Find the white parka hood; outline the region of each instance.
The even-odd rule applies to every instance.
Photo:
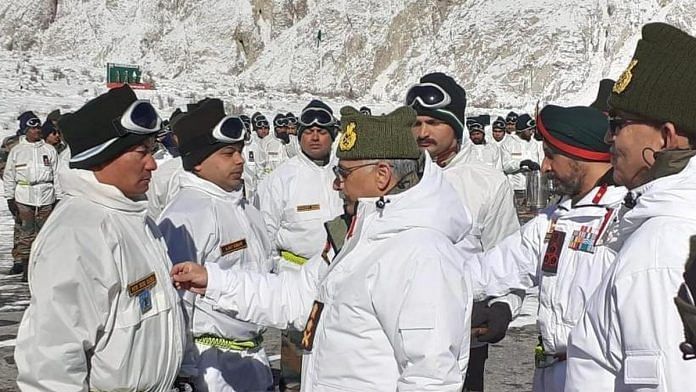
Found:
[[[461,242],[469,232],[472,225],[471,215],[467,208],[463,206],[454,188],[445,180],[441,169],[433,163],[430,158],[426,156],[424,173],[419,183],[402,193],[384,196],[384,208],[376,207],[380,198],[360,198],[357,214],[359,220],[375,214],[374,222],[370,226],[366,235],[372,239],[381,239],[390,237],[404,231],[415,228],[423,228],[430,229],[440,232],[454,243]]]
[[[86,199],[110,209],[133,213],[146,213],[148,204],[147,199],[143,194],[142,200],[134,200],[127,197],[117,188],[112,185],[100,183],[97,179],[92,171],[79,169],[70,169],[59,172],[60,180],[65,192],[66,197],[74,197]]]

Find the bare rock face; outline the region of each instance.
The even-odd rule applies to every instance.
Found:
[[[197,0],[4,0],[0,6],[0,46],[5,50],[38,56],[75,59],[99,72],[107,61],[141,64],[158,81],[224,84],[235,91],[250,90],[300,95],[305,93],[329,97],[400,102],[406,88],[426,72],[439,71],[450,73],[466,87],[472,107],[530,109],[538,100],[580,104],[592,102],[598,81],[604,77],[617,77],[628,62],[643,25],[651,21],[666,21],[695,34],[696,3],[691,0],[602,0],[593,2],[570,0],[561,4],[555,0],[437,0],[427,3],[417,0],[237,0],[233,1]]]

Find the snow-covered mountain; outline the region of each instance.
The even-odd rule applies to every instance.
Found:
[[[313,96],[323,97],[336,107],[346,103],[369,104],[385,111],[400,102],[408,86],[429,70],[451,73],[467,90],[472,113],[485,109],[504,112],[510,109],[531,110],[536,101],[583,104],[593,101],[599,79],[618,76],[628,62],[644,24],[651,21],[667,21],[695,35],[696,0],[367,0],[2,0],[0,8],[0,125],[12,129],[17,112],[31,108],[43,114],[56,107],[72,109],[105,90],[105,62],[140,64],[159,89],[141,95],[151,98],[166,115],[176,106],[206,96],[223,97],[232,112],[256,110],[299,110]]]

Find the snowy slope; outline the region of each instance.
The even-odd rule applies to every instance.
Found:
[[[0,5],[0,127],[11,133],[17,113],[31,107],[42,115],[56,107],[71,109],[104,91],[105,62],[136,63],[143,66],[146,77],[155,81],[159,90],[140,95],[151,98],[166,116],[177,106],[208,95],[224,98],[230,112],[290,110],[297,112],[313,96],[325,97],[336,109],[345,103],[377,105],[381,112],[399,104],[406,89],[426,72],[440,70],[453,74],[467,89],[471,114],[484,109],[502,113],[510,109],[531,110],[537,101],[581,104],[593,101],[599,79],[618,76],[628,62],[643,24],[658,20],[672,23],[695,34],[696,0],[568,0],[561,2],[554,0],[246,0],[3,0]]]

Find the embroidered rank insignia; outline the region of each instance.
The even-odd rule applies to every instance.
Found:
[[[557,271],[560,258],[563,248],[566,233],[561,231],[554,230],[549,241],[544,257],[542,265],[542,270],[543,272],[555,274]]]
[[[342,151],[347,151],[351,150],[354,146],[357,140],[357,133],[355,132],[356,126],[356,122],[350,122],[346,127],[345,133],[343,135],[339,143],[339,149]]]
[[[638,64],[638,60],[633,59],[630,63],[625,71],[621,75],[614,85],[612,91],[617,94],[621,94],[629,85],[632,79],[633,75],[632,71],[633,71],[634,67]]]
[[[241,240],[230,243],[223,245],[220,246],[221,253],[221,257],[231,253],[247,248],[247,244],[246,239],[241,239]]]
[[[309,205],[298,205],[296,208],[297,212],[306,212],[320,210],[320,204],[311,204]]]
[[[143,291],[138,295],[139,306],[142,314],[146,313],[150,310],[152,309],[152,305],[151,290],[147,289]]]
[[[129,296],[133,297],[137,296],[143,292],[150,289],[156,285],[157,281],[155,273],[154,272],[135,282],[128,285],[127,288]]]
[[[44,166],[49,166],[51,165],[50,160],[47,154],[42,156]]]
[[[324,304],[321,302],[315,300],[312,307],[307,323],[303,332],[303,336],[301,341],[301,345],[304,350],[308,351],[312,351],[316,330],[321,314],[323,310]]]
[[[594,253],[595,245],[596,234],[593,232],[593,228],[590,226],[581,226],[580,230],[576,230],[574,231],[568,246],[569,248],[577,251],[581,251],[589,253]]]

